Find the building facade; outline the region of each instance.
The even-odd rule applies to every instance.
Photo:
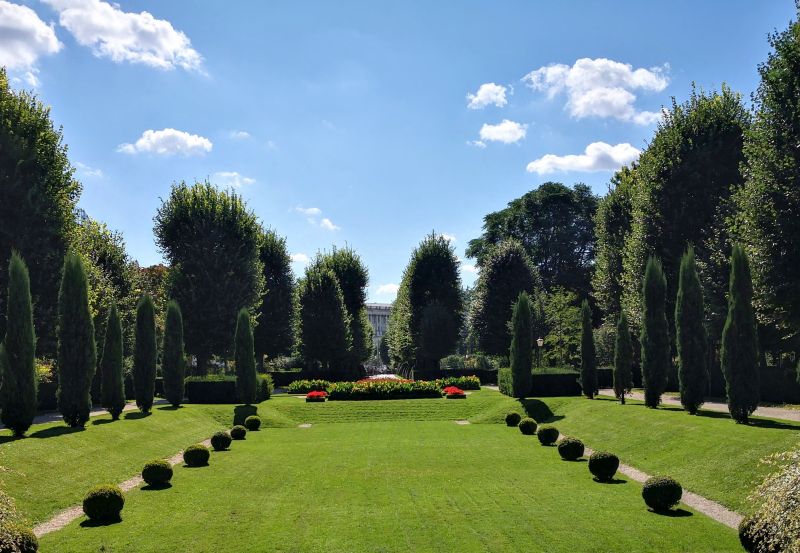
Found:
[[[373,303],[367,303],[366,306],[368,318],[374,332],[374,343],[376,348],[379,347],[380,341],[382,337],[385,333],[388,326],[388,322],[391,311],[391,304]]]

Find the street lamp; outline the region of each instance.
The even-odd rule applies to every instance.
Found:
[[[537,366],[541,367],[541,349],[544,343],[544,339],[541,337],[539,337],[536,342],[538,347],[537,350]]]

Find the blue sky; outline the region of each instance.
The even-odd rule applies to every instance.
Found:
[[[84,187],[81,208],[124,234],[131,255],[145,266],[162,261],[152,235],[152,217],[174,181],[209,178],[221,186],[236,186],[265,225],[287,237],[297,275],[317,250],[348,244],[359,252],[371,272],[370,300],[391,302],[412,248],[431,230],[450,236],[460,258],[469,239],[479,235],[483,216],[546,181],[584,182],[602,194],[614,169],[635,159],[652,135],[660,106],[688,97],[692,80],[705,89],[717,89],[724,82],[747,98],[759,83],[756,67],[768,55],[767,32],[785,27],[795,13],[794,1],[660,2],[199,2],[67,0],[0,0],[0,65],[8,66],[17,88],[33,88],[52,109]],[[462,279],[469,285],[477,277],[469,260],[463,260]]]

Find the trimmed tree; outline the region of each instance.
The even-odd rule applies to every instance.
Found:
[[[592,399],[598,390],[597,375],[597,362],[593,328],[592,327],[592,312],[587,300],[583,300],[581,308],[582,327],[581,344],[581,367],[580,376],[583,393],[587,398]]]
[[[511,322],[512,337],[509,352],[509,356],[511,371],[513,396],[517,398],[524,398],[531,394],[532,386],[532,320],[530,298],[526,292],[520,293],[512,311]]]
[[[294,278],[291,267],[291,258],[284,238],[280,237],[272,230],[267,230],[261,238],[259,248],[259,258],[263,266],[264,286],[259,313],[258,322],[254,329],[254,343],[259,369],[263,370],[264,355],[269,359],[290,354],[294,341],[293,329],[295,309]]]
[[[59,293],[58,318],[58,353],[57,360],[59,379],[59,385],[57,393],[59,409],[66,424],[72,427],[83,427],[88,420],[92,405],[90,390],[96,367],[96,348],[93,322],[89,307],[87,278],[82,259],[79,255],[71,251],[65,257],[62,281]]]
[[[153,406],[157,357],[157,349],[155,325],[155,313],[153,301],[149,294],[144,294],[140,299],[137,305],[134,343],[133,374],[135,397],[136,404],[142,413],[148,414]]]
[[[162,367],[164,394],[170,404],[177,407],[182,403],[184,396],[184,385],[186,362],[184,351],[182,314],[178,303],[174,300],[170,300],[167,305],[162,351]]]
[[[16,437],[22,437],[32,424],[37,411],[37,382],[35,370],[35,352],[36,342],[33,319],[29,274],[26,264],[15,251],[11,256],[9,267],[5,338],[0,350],[0,373],[2,377],[2,385],[0,389],[0,407],[3,413],[0,418],[5,426],[11,429]]]
[[[118,420],[126,402],[124,390],[123,369],[123,331],[116,304],[111,305],[107,319],[101,360],[99,365],[101,377],[101,404],[111,415],[113,420]]]
[[[746,254],[741,246],[735,245],[732,252],[728,304],[728,314],[722,334],[721,363],[723,374],[725,378],[729,411],[733,419],[738,423],[747,423],[750,416],[758,406],[759,400],[758,342],[756,322],[752,302],[753,292],[749,262]]]
[[[613,386],[615,397],[619,400],[621,404],[625,405],[625,396],[633,388],[632,379],[633,351],[630,330],[626,316],[623,310],[620,314],[617,327],[614,357],[613,378]]]
[[[235,348],[234,355],[236,371],[236,387],[238,400],[246,405],[250,405],[256,401],[257,383],[253,337],[249,311],[244,308],[239,311],[235,335]]]
[[[703,323],[705,312],[704,295],[695,262],[694,248],[689,247],[682,257],[679,274],[679,284],[675,312],[676,336],[678,356],[678,374],[680,386],[681,403],[688,414],[696,414],[704,399],[708,383],[707,357],[708,353],[706,331]]]
[[[642,381],[644,389],[645,403],[647,407],[655,408],[660,404],[661,396],[666,388],[671,357],[668,324],[665,309],[666,295],[666,282],[660,261],[653,257],[649,257],[647,264],[644,278],[642,294],[643,312],[642,316],[643,322],[640,338],[641,348]]]

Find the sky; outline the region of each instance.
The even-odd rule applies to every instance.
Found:
[[[392,302],[412,249],[431,231],[449,238],[461,261],[462,282],[471,286],[477,277],[474,262],[463,255],[469,240],[480,235],[483,217],[546,181],[589,184],[596,194],[605,194],[613,171],[634,161],[653,135],[662,106],[688,99],[693,84],[711,92],[725,83],[748,100],[758,85],[757,65],[769,54],[768,33],[784,29],[797,12],[793,0],[556,2],[534,1],[244,2],[200,1],[0,0],[0,65],[7,66],[14,88],[32,90],[50,107],[53,121],[61,127],[83,191],[79,205],[92,217],[123,233],[130,255],[144,266],[164,261],[153,237],[153,217],[174,182],[207,180],[240,193],[265,226],[286,237],[296,276],[318,251],[347,245],[359,252],[370,273],[369,301]]]

